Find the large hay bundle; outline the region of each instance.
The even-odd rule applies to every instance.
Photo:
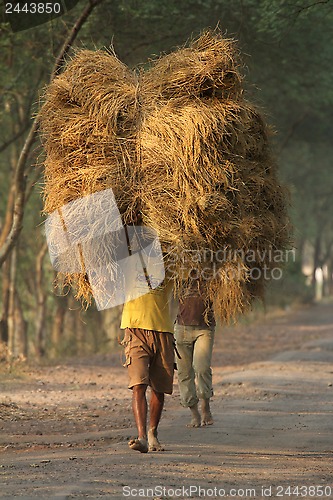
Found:
[[[260,112],[243,97],[238,55],[234,42],[216,33],[206,32],[188,47],[180,49],[153,62],[149,70],[138,74],[129,70],[110,52],[79,51],[61,75],[50,84],[41,116],[41,124],[47,156],[45,163],[45,212],[49,214],[79,197],[112,187],[124,224],[141,222],[156,230],[165,253],[166,264],[172,272],[176,290],[181,293],[188,285],[191,268],[196,269],[196,277],[205,282],[207,299],[213,300],[216,314],[221,320],[228,320],[246,309],[256,296],[263,297],[265,278],[263,270],[272,268],[272,251],[283,251],[289,245],[290,231],[286,207],[286,193],[276,178],[276,168],[268,144],[268,131]],[[77,296],[89,301],[90,287],[83,268],[81,273],[68,274],[66,280],[77,285]]]

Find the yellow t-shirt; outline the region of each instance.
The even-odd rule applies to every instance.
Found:
[[[170,306],[172,287],[172,282],[169,280],[165,280],[163,284],[143,295],[124,304],[121,322],[121,329],[130,328],[140,328],[148,330],[153,330],[161,332],[169,332],[173,333],[174,327],[170,312]]]

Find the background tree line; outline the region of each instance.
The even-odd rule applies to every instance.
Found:
[[[145,0],[140,2],[136,0],[80,0],[74,9],[63,16],[38,27],[15,33],[5,21],[0,24],[0,269],[1,303],[0,316],[1,356],[55,356],[61,354],[79,354],[103,349],[116,337],[119,326],[119,308],[98,313],[92,308],[85,313],[70,295],[55,294],[52,285],[54,273],[49,262],[43,229],[41,189],[43,181],[41,167],[43,155],[35,119],[44,87],[61,68],[65,60],[76,47],[93,49],[113,46],[119,58],[130,66],[136,66],[161,53],[170,51],[207,28],[219,26],[223,33],[238,40],[245,64],[244,69],[249,97],[260,105],[277,131],[274,141],[282,180],[288,184],[291,192],[291,210],[295,231],[296,260],[287,264],[283,280],[271,286],[268,301],[284,305],[296,298],[303,300],[313,297],[319,273],[324,279],[324,295],[333,294],[333,238],[332,215],[333,210],[332,131],[333,76],[331,70],[333,50],[332,44],[333,8],[332,1],[300,0],[292,4],[283,0]]]

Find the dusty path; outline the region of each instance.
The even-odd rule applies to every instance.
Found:
[[[166,451],[144,455],[128,450],[126,440],[135,434],[130,407],[130,392],[126,388],[126,371],[120,366],[119,353],[101,356],[57,366],[29,369],[10,375],[2,374],[0,380],[1,435],[0,440],[0,498],[7,498],[144,498],[159,499],[184,498],[333,498],[333,385],[333,306],[323,304],[221,332],[218,336],[214,353],[213,373],[215,394],[212,406],[216,424],[205,428],[188,430],[185,426],[189,413],[179,405],[177,384],[173,396],[168,398],[161,425],[160,438],[166,445]]]

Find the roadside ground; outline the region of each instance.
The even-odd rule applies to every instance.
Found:
[[[174,395],[168,397],[160,426],[160,438],[166,448],[164,452],[143,454],[129,450],[126,441],[135,434],[131,410],[131,393],[127,388],[127,371],[121,365],[120,352],[69,361],[53,366],[26,366],[10,374],[2,372],[0,379],[0,430],[0,498],[108,498],[112,499],[137,498],[165,499],[206,498],[333,498],[333,308],[331,303],[306,307],[217,332],[213,362],[214,395],[212,406],[215,425],[197,429],[188,429],[189,411],[180,406],[176,376]]]

